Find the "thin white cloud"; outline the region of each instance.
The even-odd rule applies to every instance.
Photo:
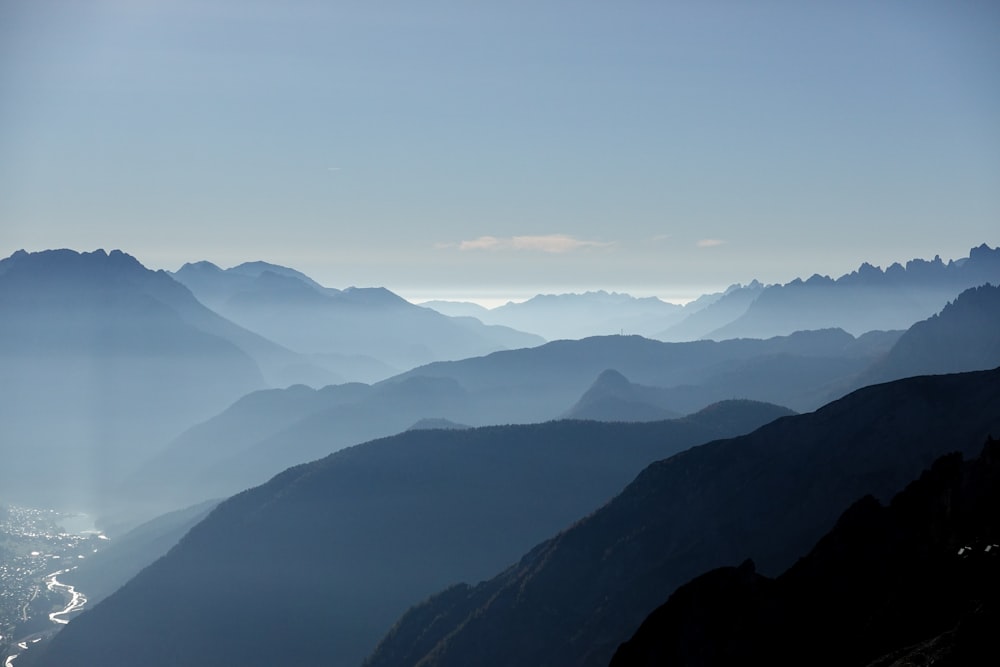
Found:
[[[477,239],[462,241],[457,245],[460,250],[482,250],[497,249],[503,246],[504,242],[499,238],[491,236],[482,236]]]
[[[549,235],[527,235],[507,237],[482,236],[475,239],[462,241],[457,244],[458,249],[463,251],[478,250],[514,250],[535,251],[549,253],[564,253],[587,248],[610,247],[613,243],[579,239],[565,234],[551,234]]]
[[[720,246],[726,243],[724,240],[716,239],[704,239],[697,241],[696,246],[702,248],[707,248]]]

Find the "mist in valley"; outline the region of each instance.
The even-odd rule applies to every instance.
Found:
[[[849,665],[995,661],[1000,581],[996,438],[1000,436],[1000,248],[998,240],[1000,12],[979,3],[697,4],[538,3],[523,5],[212,2],[39,2],[0,4],[0,652],[4,667],[270,665],[359,667],[717,665],[759,661]]]

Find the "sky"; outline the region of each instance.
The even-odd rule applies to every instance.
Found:
[[[210,260],[224,267],[258,259],[298,268],[329,287],[383,285],[408,298],[495,301],[546,293],[604,289],[680,300],[749,280],[783,282],[817,273],[838,277],[866,261],[880,266],[917,257],[963,258],[974,245],[1000,243],[1000,3],[967,1],[707,2],[620,0],[386,1],[132,0],[0,0],[0,254],[57,247],[123,249],[151,268],[175,270],[187,261]]]

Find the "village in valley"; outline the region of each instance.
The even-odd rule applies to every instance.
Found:
[[[108,538],[88,525],[86,517],[50,510],[13,505],[0,506],[0,658],[5,658],[27,648],[19,645],[38,640],[67,621],[62,612],[81,609],[86,597],[57,581],[58,574],[72,569],[85,559],[98,551]]]

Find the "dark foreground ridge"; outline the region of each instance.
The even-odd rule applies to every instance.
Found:
[[[618,648],[611,667],[679,666],[683,667],[742,664],[797,665],[874,665],[931,664],[941,666],[1000,663],[1000,641],[995,634],[1000,615],[1000,441],[989,440],[978,460],[963,462],[961,454],[946,455],[884,507],[870,495],[855,503],[811,552],[775,580],[755,573],[752,561],[712,571],[679,588],[669,601],[649,616],[632,639]]]

